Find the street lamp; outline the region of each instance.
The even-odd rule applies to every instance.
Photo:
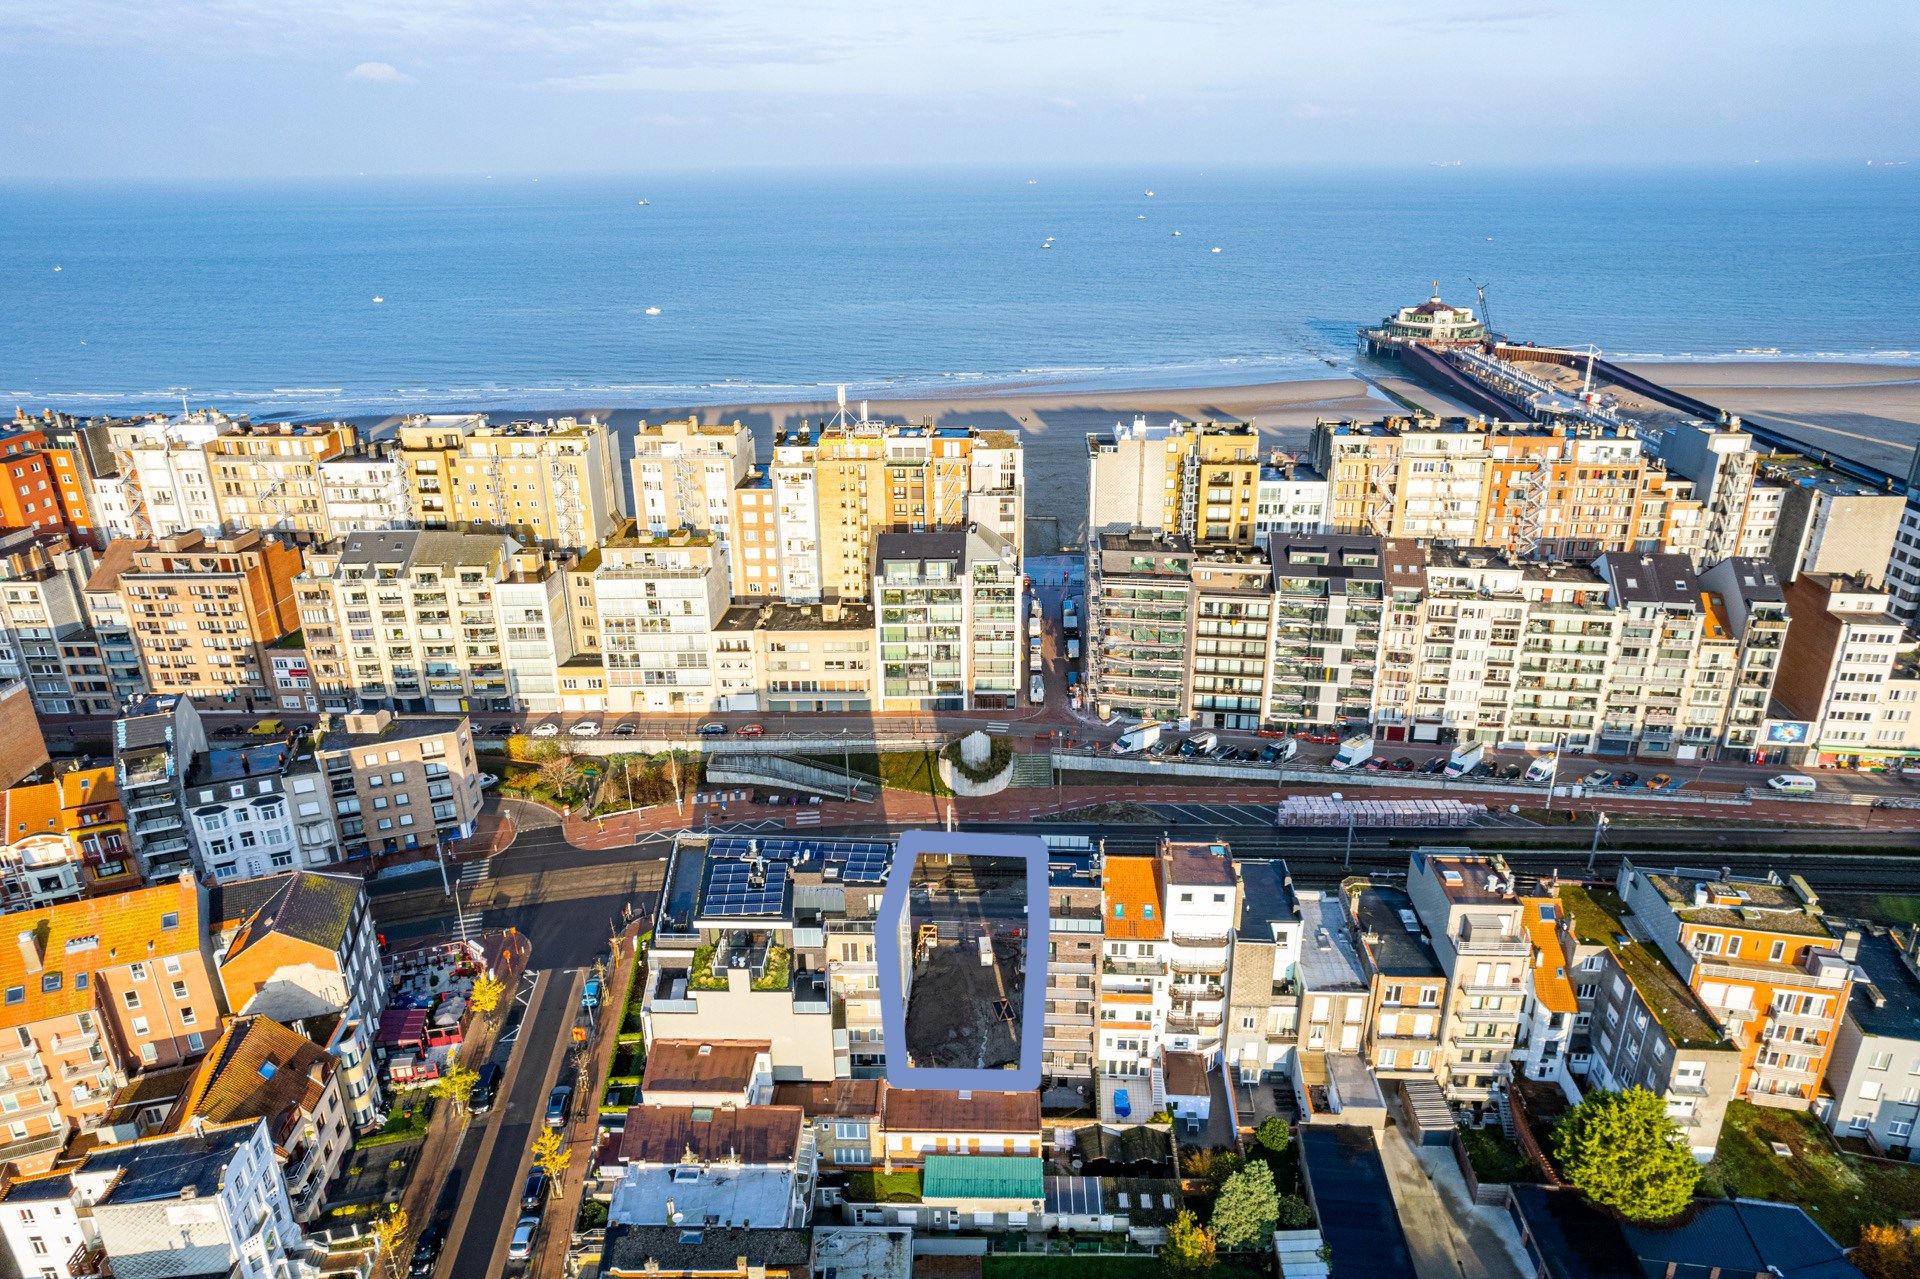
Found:
[[[1609,824],[1609,817],[1602,811],[1597,818],[1587,864],[1587,870],[1591,873],[1595,868],[1598,845],[1603,834]]]
[[[1343,863],[1343,868],[1350,869],[1354,834],[1354,814],[1350,808],[1345,811],[1346,827],[1345,853]],[[1333,792],[1330,797],[1337,803],[1345,803],[1342,792]]]

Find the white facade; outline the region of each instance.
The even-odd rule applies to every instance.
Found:
[[[715,667],[716,625],[728,607],[729,587],[726,557],[709,534],[676,533],[663,537],[639,537],[604,546],[592,579],[599,614],[607,709],[615,711],[675,711],[703,714],[715,708],[720,694]]]
[[[820,527],[815,459],[817,449],[810,444],[784,444],[775,446],[772,474],[779,568],[779,595],[789,602],[817,602],[821,597]]]
[[[1166,1050],[1199,1052],[1211,1058],[1225,1042],[1226,983],[1233,934],[1238,914],[1237,895],[1230,859],[1222,844],[1216,854],[1209,845],[1177,847],[1168,861],[1166,896],[1167,961],[1169,970],[1168,1007],[1164,1045]]]
[[[1309,534],[1327,531],[1331,528],[1328,518],[1330,487],[1328,481],[1306,467],[1262,465],[1256,493],[1255,533],[1262,538],[1272,534]]]
[[[97,1247],[98,1235],[91,1217],[81,1217],[73,1198],[70,1179],[65,1174],[14,1182],[0,1198],[0,1243],[11,1258],[12,1270],[0,1264],[0,1271],[34,1279],[91,1271],[69,1272],[68,1260],[87,1255]]]
[[[136,535],[159,538],[194,529],[216,536],[224,531],[205,445],[232,424],[221,415],[197,413],[190,416],[146,424],[121,452],[121,469],[137,489],[131,518]]]
[[[397,456],[347,455],[324,460],[317,465],[325,529],[330,537],[371,529],[408,527],[413,522],[405,467]]]

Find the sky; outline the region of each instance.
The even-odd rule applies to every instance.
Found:
[[[1399,164],[1457,160],[1475,164],[1866,161],[1910,158],[1920,125],[1920,5],[1867,0],[1840,6],[1784,0],[1489,0],[1324,0],[888,0],[12,0],[0,6],[0,179],[263,179],[300,176],[630,172],[659,169],[993,162]]]

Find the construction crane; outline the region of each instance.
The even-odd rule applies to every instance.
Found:
[[[1487,285],[1483,283],[1474,281],[1469,276],[1469,281],[1476,290],[1478,313],[1490,342],[1497,340],[1499,335],[1495,333],[1490,318],[1486,295]]]

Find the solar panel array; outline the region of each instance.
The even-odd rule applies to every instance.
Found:
[[[744,859],[759,857],[771,863],[790,864],[810,869],[817,867],[837,867],[842,883],[883,884],[892,857],[893,845],[886,841],[818,839],[755,839],[739,837],[713,839],[709,846],[709,858]]]
[[[778,916],[784,912],[789,881],[789,868],[785,862],[770,861],[762,865],[743,860],[717,859],[709,862],[706,887],[703,896],[702,913],[708,916],[750,917],[755,916]]]

